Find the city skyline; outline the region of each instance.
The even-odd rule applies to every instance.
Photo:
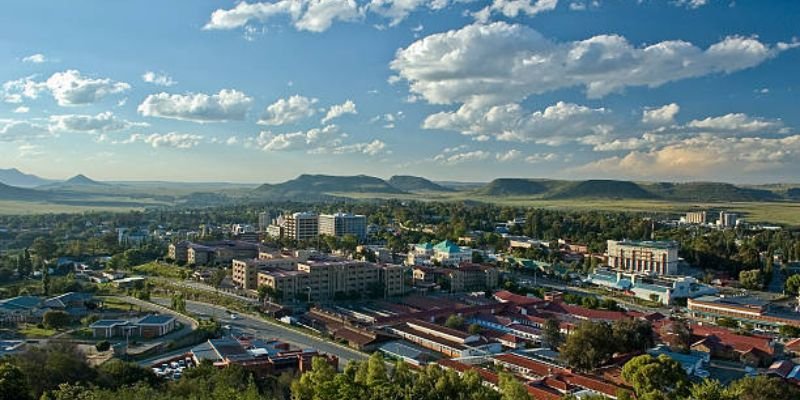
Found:
[[[608,178],[648,181],[723,181],[741,183],[799,182],[800,124],[795,94],[799,89],[800,44],[794,16],[800,15],[800,3],[762,4],[718,0],[630,1],[496,0],[492,1],[282,0],[271,2],[200,1],[66,4],[35,1],[9,3],[0,21],[0,168],[15,168],[47,178],[62,179],[81,173],[98,180],[281,182],[303,173],[341,175],[417,175],[439,181],[487,181],[499,177],[574,179]]]

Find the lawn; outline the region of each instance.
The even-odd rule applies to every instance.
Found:
[[[54,335],[58,332],[53,329],[40,328],[35,325],[31,324],[25,324],[22,328],[18,329],[18,332],[26,337],[31,338],[47,338]]]
[[[177,265],[154,262],[151,262],[134,267],[133,270],[138,273],[153,276],[177,279],[183,279],[191,274],[191,270],[187,268],[177,266]]]

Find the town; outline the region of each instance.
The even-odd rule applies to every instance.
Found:
[[[257,207],[74,216],[69,224],[48,222],[49,217],[3,217],[2,352],[10,358],[65,342],[78,347],[93,365],[107,365],[112,358],[134,363],[167,380],[179,380],[192,369],[207,363],[217,368],[240,367],[260,377],[318,373],[323,364],[344,371],[350,362],[401,362],[413,371],[434,368],[480,379],[484,387],[504,393],[515,390],[532,399],[587,398],[645,398],[654,390],[676,399],[703,385],[745,387],[757,382],[788,394],[800,385],[800,305],[800,236],[777,226],[752,225],[723,209],[711,223],[703,211],[681,215],[551,211],[519,208],[389,201],[383,204],[273,204]],[[655,382],[654,374],[673,374],[684,386]],[[656,368],[646,374],[637,368]]]

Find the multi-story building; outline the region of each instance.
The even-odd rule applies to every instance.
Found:
[[[298,299],[302,296],[309,296],[309,274],[303,271],[295,270],[272,269],[259,271],[257,276],[258,286],[266,286],[272,288],[277,294],[277,301],[286,301]],[[304,301],[309,298],[303,297]]]
[[[401,265],[388,264],[380,266],[380,281],[384,287],[384,297],[398,296],[404,294],[406,290],[405,276],[409,268]]]
[[[188,262],[188,250],[191,243],[187,241],[181,241],[177,243],[170,244],[168,250],[168,257],[178,264],[184,264]]]
[[[438,261],[442,265],[457,265],[463,262],[470,262],[472,259],[472,248],[460,246],[448,240],[445,240],[433,246],[433,253],[432,260]]]
[[[608,264],[611,269],[632,273],[658,275],[676,275],[678,268],[678,243],[669,241],[637,241],[625,240],[621,241],[609,240],[607,244]]]
[[[223,241],[199,244],[187,242],[187,262],[198,266],[214,264],[227,265],[231,263],[233,259],[247,259],[254,258],[258,255],[259,249],[259,245],[249,242],[230,240]],[[176,246],[176,256],[178,250]]]
[[[698,211],[696,212],[687,212],[685,218],[685,222],[689,224],[707,224],[707,215],[706,211]]]
[[[297,240],[306,240],[316,238],[319,234],[319,219],[316,213],[308,212],[298,212],[285,217],[285,236]]]
[[[687,300],[687,308],[691,316],[696,319],[703,319],[715,321],[724,317],[736,320],[744,324],[750,324],[756,329],[777,331],[780,326],[785,325],[800,327],[800,313],[779,309],[775,311],[771,310],[769,302],[760,298],[749,296],[704,296]]]
[[[271,222],[270,215],[269,211],[263,211],[258,214],[258,228],[259,232],[265,232],[267,231],[267,227],[269,226]]]
[[[719,215],[719,219],[717,221],[717,225],[724,228],[734,228],[737,224],[737,214],[721,211]]]
[[[297,259],[279,254],[275,255],[265,252],[259,252],[259,259],[234,259],[232,262],[232,281],[239,287],[248,290],[257,290],[260,283],[258,277],[259,271],[266,270],[281,270],[288,271],[295,270],[297,266]]]
[[[339,237],[344,236],[349,234],[354,236],[361,240],[366,239],[366,230],[367,220],[365,215],[356,215],[344,213],[337,213],[335,214],[323,214],[319,216],[319,234]]]

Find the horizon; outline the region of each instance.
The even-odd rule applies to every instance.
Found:
[[[9,3],[0,19],[0,36],[16,38],[0,48],[0,165],[45,177],[63,177],[68,170],[105,181],[237,182],[281,182],[303,174],[356,175],[367,171],[372,176],[415,175],[438,181],[486,182],[508,176],[571,180],[602,179],[666,182],[707,181],[740,184],[778,184],[800,182],[800,116],[796,108],[796,94],[800,89],[800,31],[793,16],[800,15],[800,3],[761,4],[726,0],[617,2],[575,0],[394,2],[369,0],[335,1],[321,8],[307,0],[263,2],[212,1],[55,3],[36,0]]]

